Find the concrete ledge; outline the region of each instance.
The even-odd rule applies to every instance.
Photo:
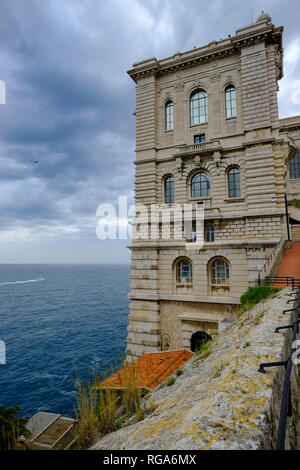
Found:
[[[220,322],[220,318],[207,318],[209,317],[203,318],[197,317],[184,315],[180,315],[177,317],[181,320],[197,322],[214,323],[218,323]]]
[[[163,294],[156,295],[138,294],[134,294],[130,293],[127,297],[133,300],[152,300],[156,301],[165,300],[176,301],[193,302],[204,303],[229,304],[240,305],[240,299],[236,297],[223,297],[203,296],[199,297],[187,295]]]
[[[208,242],[204,243],[201,249],[195,245],[195,251],[200,251],[206,249],[215,249],[219,247],[230,246],[244,247],[248,247],[262,245],[270,245],[277,244],[280,240],[280,238],[272,239],[259,239],[255,238],[251,239],[247,238],[248,239],[230,240],[222,240],[209,243]],[[157,241],[157,242],[149,240],[150,241],[143,241],[129,244],[128,246],[129,249],[139,250],[140,249],[158,249],[156,248],[165,249],[172,249],[176,248],[183,249],[188,244],[189,248],[188,252],[189,251],[193,251],[192,247],[192,243],[187,243],[185,240],[179,241],[174,240],[164,241]]]

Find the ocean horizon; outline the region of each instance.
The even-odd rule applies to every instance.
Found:
[[[102,369],[109,370],[110,366],[120,364],[120,359],[125,353],[129,307],[128,295],[130,279],[130,267],[126,264],[0,264],[0,340],[4,341],[6,346],[6,364],[0,366],[0,403],[6,407],[19,406],[21,416],[29,417],[39,411],[51,412],[73,417],[76,404],[76,394],[74,384],[76,369],[81,380],[86,381],[89,371],[96,369],[101,374]]]

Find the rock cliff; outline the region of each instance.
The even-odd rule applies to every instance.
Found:
[[[291,304],[287,304],[291,290],[285,288],[274,297],[259,304],[252,310],[241,315],[228,329],[217,336],[208,348],[193,357],[184,367],[182,376],[176,377],[176,382],[171,386],[163,384],[145,399],[145,419],[100,438],[91,449],[119,449],[123,450],[136,449],[185,449],[269,449],[274,448],[281,397],[284,367],[269,368],[265,374],[258,372],[259,364],[265,362],[285,360],[289,352],[291,333],[289,329],[275,334],[275,327],[286,325],[293,321],[292,314],[282,314],[284,309],[291,308]],[[292,393],[295,406],[297,391],[296,370],[292,378]],[[292,434],[293,425],[290,421],[286,446],[289,448],[294,438]]]

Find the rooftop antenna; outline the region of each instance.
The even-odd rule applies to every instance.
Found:
[[[253,12],[251,7],[251,24],[253,24]]]

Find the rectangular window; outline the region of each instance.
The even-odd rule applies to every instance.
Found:
[[[205,232],[206,236],[205,235],[206,242],[214,242],[215,238],[214,231],[214,225],[207,225],[206,228]]]
[[[165,130],[168,131],[173,130],[174,128],[174,106],[172,101],[168,101],[165,106]]]
[[[236,198],[241,196],[240,185],[240,173],[239,169],[235,168],[233,168],[229,170],[228,175],[228,194],[229,198]]]
[[[300,178],[300,152],[298,149],[297,152],[294,158],[292,158],[289,162],[289,168],[290,178],[294,179],[299,178]]]
[[[168,204],[173,204],[174,202],[174,178],[171,176],[170,176],[165,179],[165,203]]]
[[[207,93],[203,90],[199,90],[192,94],[190,101],[190,121],[191,125],[197,125],[202,124],[207,122],[208,118],[208,112]]]
[[[194,143],[197,144],[205,142],[206,138],[205,140],[205,134],[202,134],[198,135],[194,135]]]
[[[234,85],[230,85],[226,88],[225,92],[226,110],[226,117],[229,118],[236,117],[236,93]]]

